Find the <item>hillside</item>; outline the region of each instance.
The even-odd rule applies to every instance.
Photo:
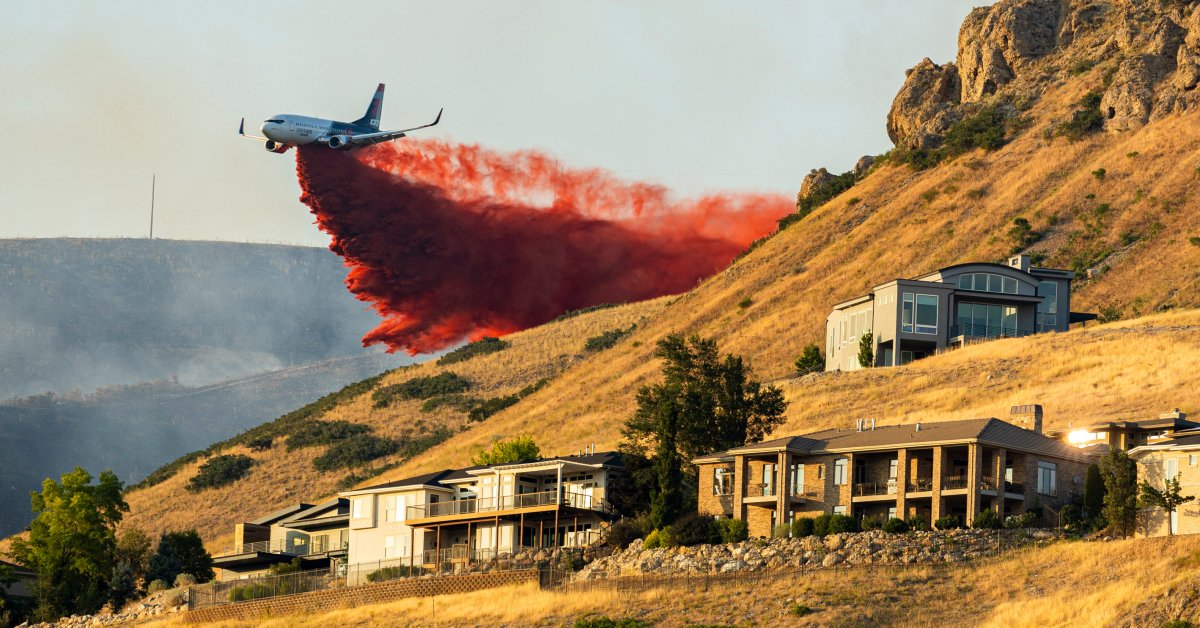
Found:
[[[938,105],[942,118],[968,116],[986,106],[1004,112],[1002,146],[969,149],[917,170],[903,129],[896,137],[902,145],[842,191],[701,285],[678,298],[611,309],[580,318],[592,331],[574,334],[566,344],[579,347],[588,335],[640,321],[636,330],[609,351],[570,359],[570,366],[522,401],[370,480],[381,481],[468,462],[471,453],[499,436],[528,432],[550,453],[572,452],[590,443],[611,448],[634,405],[634,391],[657,377],[654,343],[669,333],[697,333],[717,338],[723,351],[745,355],[760,377],[781,383],[791,403],[781,435],[849,423],[864,415],[890,422],[1004,414],[1012,403],[1043,403],[1050,428],[1074,422],[1151,416],[1175,406],[1193,414],[1200,410],[1195,374],[1200,366],[1200,243],[1200,171],[1200,110],[1146,108],[1144,119],[1116,115],[1121,94],[1140,78],[1152,86],[1170,83],[1169,73],[1139,75],[1127,60],[1154,54],[1156,26],[1170,13],[1178,30],[1170,38],[1184,59],[1200,35],[1199,15],[1176,5],[1164,10],[1070,3],[1067,14],[1047,17],[1055,39],[1034,58],[1013,58],[1007,80],[963,101],[955,88],[953,103]],[[1042,265],[1078,269],[1072,308],[1130,319],[1053,335],[980,344],[899,368],[791,379],[792,363],[807,343],[824,344],[824,320],[832,305],[896,277],[910,277],[958,262],[1003,259],[1015,249],[1046,257]],[[228,523],[273,505],[332,494],[335,478],[311,472],[312,451],[272,455],[252,475],[253,497],[223,491],[197,509],[195,500],[178,492],[180,478],[130,495],[133,522],[145,526],[200,526],[205,535],[225,534]],[[504,358],[505,391],[539,382],[550,370],[547,352],[531,339],[564,333],[561,322],[514,335],[512,348],[485,359]],[[370,408],[370,393],[361,393],[327,411],[324,416],[368,423],[389,434],[411,429],[411,415],[379,413]],[[1091,92],[1112,100],[1113,117],[1073,139],[1062,134]],[[1003,2],[968,19],[962,50],[980,44],[971,31],[990,14],[1002,23],[1012,6],[1047,6],[1047,1]],[[906,120],[930,133],[947,131],[898,105],[891,128]],[[1011,236],[1015,218],[1024,218],[1039,236],[1031,243]],[[486,362],[478,358],[451,369],[463,375]],[[983,40],[999,47],[1005,29],[999,27]],[[405,371],[384,382],[400,382],[418,371]],[[436,373],[441,367],[424,365],[419,373]],[[919,65],[909,82],[924,77]]]
[[[366,355],[359,338],[376,322],[376,316],[344,290],[346,271],[340,260],[327,250],[312,247],[171,240],[51,238],[0,240],[0,356],[0,399],[74,390],[88,392],[107,386],[176,379],[185,386],[197,386],[339,356]]]

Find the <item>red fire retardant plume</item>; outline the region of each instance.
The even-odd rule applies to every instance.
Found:
[[[623,182],[600,170],[561,170],[553,158],[534,152],[500,153],[468,145],[409,140],[348,152],[302,147],[297,154],[297,169],[303,196],[321,229],[332,236],[331,250],[344,258],[350,270],[346,283],[357,298],[371,303],[384,321],[362,339],[365,345],[384,343],[389,351],[430,352],[467,338],[504,334],[544,323],[565,312],[597,304],[631,302],[686,291],[727,264],[753,240],[772,231],[776,220],[794,209],[791,199],[776,195],[715,195],[684,202],[672,201],[663,186]]]

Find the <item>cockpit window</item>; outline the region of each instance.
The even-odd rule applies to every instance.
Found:
[[[285,121],[281,119],[270,119],[265,122],[272,123],[279,123],[281,124]]]

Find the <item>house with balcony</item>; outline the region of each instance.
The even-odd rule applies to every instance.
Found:
[[[1147,534],[1153,536],[1166,535],[1170,532],[1176,534],[1200,534],[1200,428],[1174,433],[1171,437],[1135,446],[1129,450],[1129,456],[1137,462],[1137,480],[1162,489],[1167,479],[1178,479],[1181,495],[1197,498],[1181,505],[1177,511],[1168,515],[1161,511],[1148,511],[1143,525]]]
[[[264,516],[253,521],[235,524],[233,545],[226,552],[218,552],[213,560],[214,567],[220,570],[219,580],[234,580],[263,575],[274,565],[293,562],[298,559],[303,570],[331,568],[344,561],[348,553],[349,531],[349,501],[342,498],[335,498],[319,504],[299,503]]]
[[[1055,512],[1080,490],[1090,458],[1086,453],[1040,433],[1040,421],[1027,429],[995,418],[880,426],[862,419],[853,428],[825,430],[808,434],[779,438],[702,456],[693,461],[699,469],[699,513],[746,520],[751,536],[770,536],[776,525],[802,517],[835,514],[882,519],[919,517],[930,524],[949,514],[968,526],[983,509],[995,510],[1003,517],[1042,507]]]
[[[1109,421],[1069,427],[1047,432],[1049,436],[1060,439],[1069,444],[1084,449],[1096,455],[1103,455],[1113,448],[1127,450],[1137,447],[1165,442],[1179,433],[1200,428],[1200,424],[1187,419],[1187,414],[1177,408],[1150,419]]]
[[[1074,276],[1073,271],[1033,267],[1028,254],[1011,257],[1007,264],[969,263],[952,266],[912,279],[898,279],[876,286],[870,293],[835,305],[827,320],[826,347],[826,371],[850,371],[862,368],[858,361],[860,339],[868,333],[872,334],[874,366],[902,365],[944,349],[980,340],[1023,336],[1049,331],[1066,331],[1070,323],[1095,318],[1091,315],[1070,313],[1070,284]]]
[[[439,471],[344,492],[339,496],[350,502],[348,563],[359,573],[385,567],[430,568],[506,556],[527,548],[586,547],[597,543],[615,514],[606,499],[608,487],[623,468],[619,453],[586,451],[577,455]]]

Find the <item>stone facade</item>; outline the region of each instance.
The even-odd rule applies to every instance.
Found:
[[[877,531],[829,535],[825,537],[783,538],[723,545],[705,545],[645,550],[639,539],[626,548],[593,562],[575,574],[573,580],[582,581],[625,576],[720,573],[859,565],[900,565],[957,563],[995,554],[1012,548],[1049,542],[1061,537],[1057,532],[1042,530],[959,530],[894,534]]]

